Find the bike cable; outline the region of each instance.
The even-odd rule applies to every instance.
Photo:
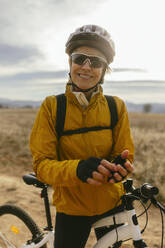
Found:
[[[143,233],[147,227],[148,223],[148,211],[152,204],[151,202],[147,207],[146,207],[141,199],[139,197],[139,200],[144,209],[144,211],[136,217],[138,218],[141,217],[144,213],[146,216],[146,222],[144,227],[141,231],[141,233]]]
[[[142,205],[144,209],[143,213],[142,213],[138,216],[137,217],[137,218],[141,216],[141,215],[145,213],[146,215],[146,222],[144,227],[141,231],[142,234],[145,230],[148,224],[148,209],[150,208],[151,204],[146,208],[146,207],[143,202],[140,198],[140,197],[133,195],[133,196],[136,200],[140,201],[140,202]],[[126,242],[132,239],[126,239],[128,240],[123,240],[123,242]]]
[[[161,218],[162,229],[161,242],[161,248],[163,248],[164,238],[164,222],[163,211],[159,206]]]
[[[164,238],[164,219],[163,212],[165,215],[165,207],[162,205],[153,197],[151,200],[152,204],[159,208],[160,212],[161,220],[162,229],[161,242],[161,248],[163,248]]]
[[[113,220],[116,233],[116,244],[118,241],[118,233],[116,221],[115,217],[113,215]]]
[[[136,217],[138,218],[140,217],[147,211],[148,211],[152,204],[151,202],[146,209],[140,214]]]

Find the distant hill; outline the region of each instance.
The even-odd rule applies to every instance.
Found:
[[[158,104],[160,103],[143,104],[135,104],[130,102],[126,102],[127,108],[129,112],[146,112],[145,110],[145,106],[146,108],[148,104],[150,111],[147,112],[158,113],[165,113],[165,103],[163,104],[164,103]]]
[[[0,107],[3,108],[1,107],[15,108],[30,107],[32,108],[39,107],[41,103],[41,101],[37,101],[25,100],[13,100],[2,98],[0,98]]]
[[[22,107],[31,108],[36,108],[40,106],[41,105],[41,101],[21,100],[13,100],[0,98],[0,108],[24,108]],[[146,104],[137,104],[129,102],[126,102],[127,108],[129,112],[145,112],[145,108]],[[165,113],[165,103],[163,104],[155,103],[151,103],[148,109],[150,111],[148,112],[157,113]]]

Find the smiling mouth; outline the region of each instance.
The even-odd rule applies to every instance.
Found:
[[[90,75],[79,73],[78,74],[79,77],[85,79],[89,79],[93,77]]]

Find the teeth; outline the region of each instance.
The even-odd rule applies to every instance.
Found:
[[[91,76],[84,74],[80,74],[78,75],[82,78],[89,79]]]

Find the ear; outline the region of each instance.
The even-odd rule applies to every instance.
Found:
[[[103,68],[102,75],[100,80],[100,84],[103,84],[104,82],[104,78],[106,70],[106,68]]]
[[[72,61],[70,56],[69,55],[68,62],[71,69]]]

